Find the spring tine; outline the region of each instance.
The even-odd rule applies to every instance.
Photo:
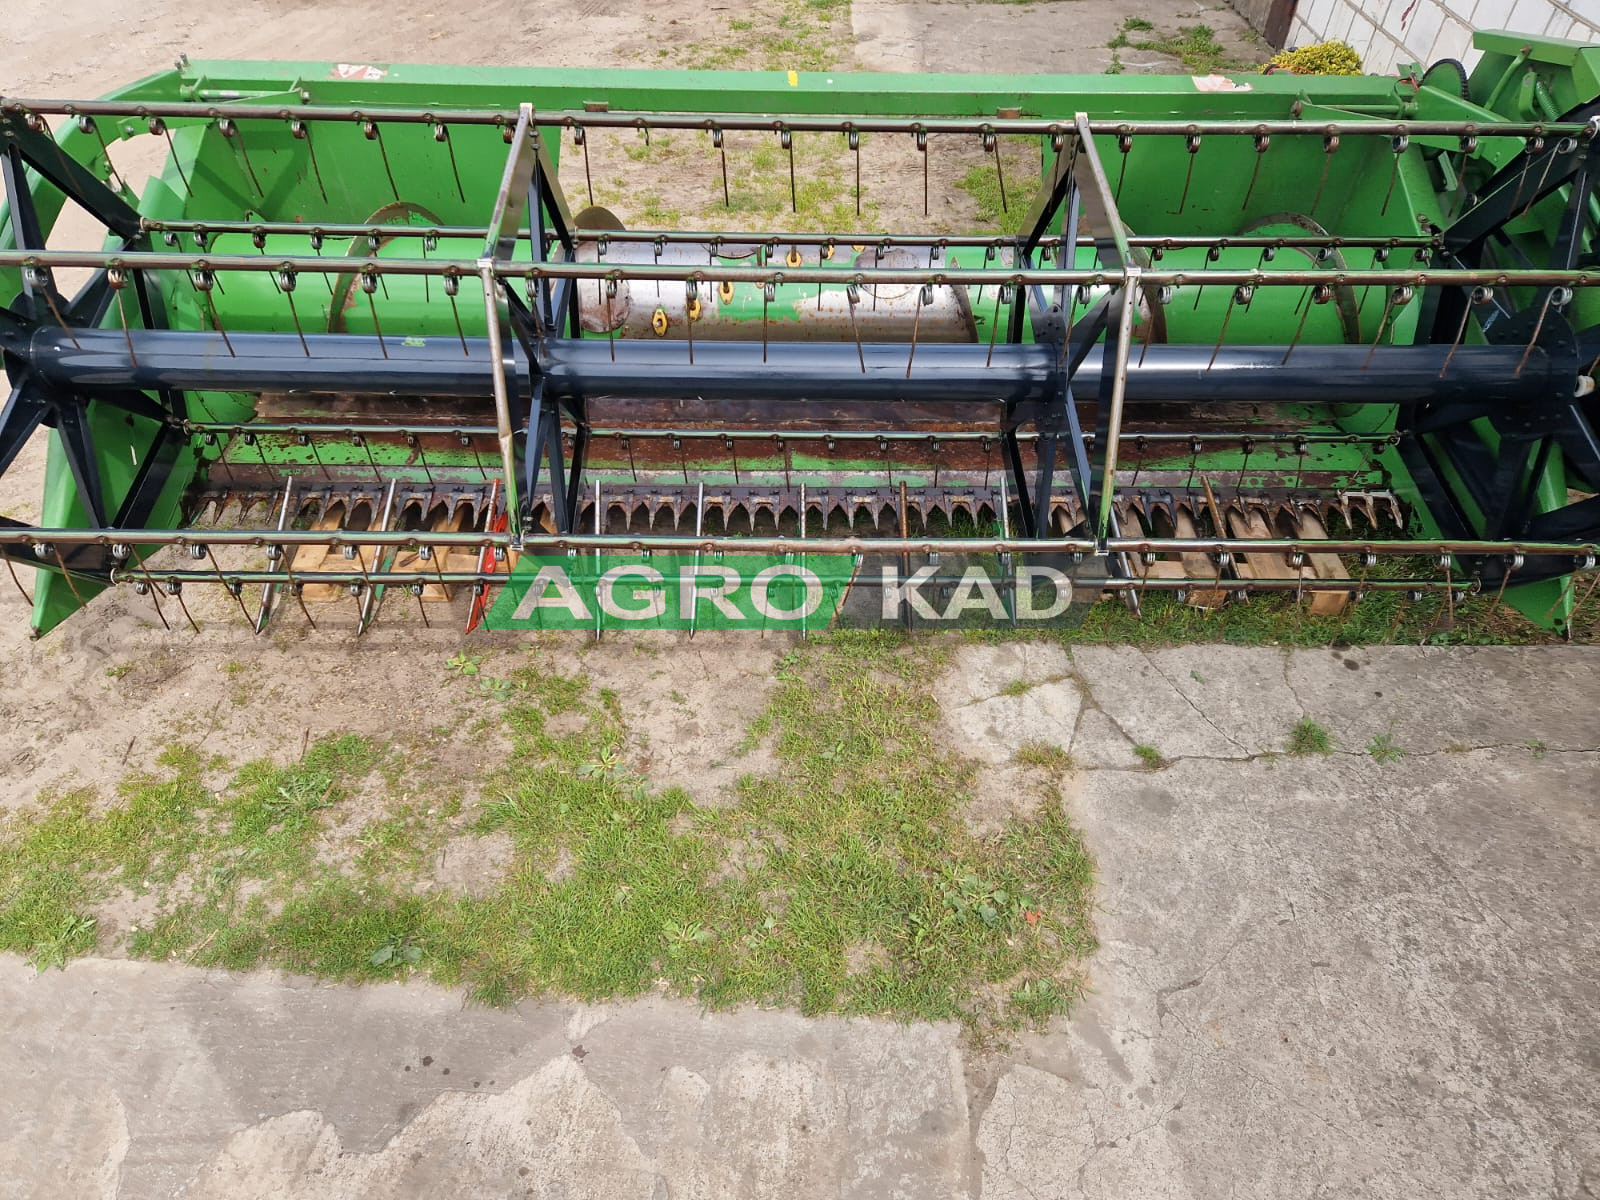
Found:
[[[57,305],[53,279],[41,290],[52,314],[60,327],[72,341],[75,348],[81,349],[81,345],[78,341],[72,328],[64,319]]]
[[[138,362],[131,339],[127,318],[125,303],[125,295],[122,284],[112,281],[111,285],[116,292],[119,320],[124,336],[127,351],[131,365],[137,368]],[[121,274],[120,269],[111,269],[107,271],[108,280],[113,280]]]
[[[859,288],[853,283],[847,286],[846,294],[847,298],[847,305],[851,320],[852,328],[857,348],[862,373],[866,375],[866,368],[862,343],[856,312],[856,308],[859,302]]]
[[[129,548],[144,575],[146,592],[151,596],[154,607],[165,631],[171,632],[171,626],[166,617],[159,601],[159,589],[152,579],[142,558],[134,548]]]
[[[1210,264],[1220,256],[1220,248],[1212,245],[1207,251],[1206,257],[1203,261],[1201,269],[1202,274],[1209,269]],[[1196,288],[1193,310],[1197,312],[1205,289],[1203,281]]]
[[[1439,373],[1439,378],[1444,378],[1464,338],[1464,334],[1471,316],[1471,309],[1470,305],[1463,309],[1462,317],[1450,349]]]
[[[924,213],[925,218],[929,215],[929,171],[928,138],[926,130],[918,128],[914,132],[915,144],[922,158]]]
[[[1369,368],[1378,347],[1381,342],[1394,306],[1393,293],[1391,292],[1380,321],[1377,332],[1366,359],[1363,365],[1363,371]]]
[[[370,466],[374,472],[375,480],[381,484],[382,480],[381,470],[375,460],[369,440],[362,435],[353,433],[351,437],[352,443],[364,450]]]
[[[466,341],[456,298],[459,288],[459,276],[447,275],[444,278],[444,289],[451,303],[455,323],[458,333],[458,337],[464,357],[470,357],[470,352]]]
[[[1517,215],[1518,217],[1525,216],[1537,201],[1557,155],[1552,153],[1547,159],[1539,183],[1534,190],[1533,194],[1528,203]],[[1556,152],[1560,154],[1560,143]],[[1563,139],[1565,143],[1571,139]]]
[[[422,585],[411,585],[410,591],[418,605],[419,614],[426,629],[431,629],[431,623],[428,617],[426,605],[422,598]]]
[[[408,435],[407,439],[408,445],[416,451],[419,463],[431,488],[435,483],[426,460],[424,448],[419,438],[414,435]]]
[[[246,623],[254,627],[254,622],[242,598],[242,589],[238,591],[224,578],[213,548],[209,547],[202,547],[210,564],[219,584],[235,599]]]
[[[235,352],[225,330],[221,324],[217,310],[208,287],[204,292],[212,323],[215,330],[219,333],[230,356],[237,356]]]
[[[847,142],[854,156],[854,187],[855,213],[859,217],[861,213],[861,170],[860,133],[853,129],[847,132]]]
[[[1314,201],[1307,215],[1314,218],[1323,195],[1330,170],[1333,154],[1337,151],[1340,140],[1339,135],[1333,134],[1324,137],[1324,150],[1325,158]]]
[[[1510,205],[1511,210],[1516,210],[1520,202],[1525,186],[1528,171],[1537,152],[1535,146],[1542,146],[1543,138],[1528,138],[1524,145],[1522,157],[1523,165],[1518,177],[1517,187]]]
[[[280,290],[286,298],[296,332],[304,353],[307,358],[311,357],[308,344],[305,337],[294,300],[293,295],[295,280],[293,273],[288,271],[280,272]]]
[[[685,325],[688,347],[688,358],[690,365],[694,365],[694,350],[693,327],[695,320],[694,310],[698,302],[696,283],[691,279],[686,285]]]
[[[1303,311],[1295,333],[1280,365],[1286,366],[1302,335],[1314,303],[1325,302],[1317,299],[1315,293],[1322,291],[1330,299],[1332,294],[1331,289],[1326,289],[1324,285],[1317,285],[1307,289],[1302,297]]]
[[[290,123],[291,134],[295,139],[306,141],[309,161],[323,202],[327,205],[329,198],[321,174],[315,151],[309,123],[294,118]],[[454,167],[454,158],[452,149],[452,164]],[[459,188],[459,175],[457,180]]]
[[[322,250],[323,238],[321,232],[314,229],[311,234],[310,241],[313,250],[317,257],[322,257]],[[334,294],[333,283],[327,271],[321,272],[325,285],[328,289],[330,296]]]
[[[237,141],[239,149],[253,188],[259,197],[265,198],[265,193],[254,170],[242,132],[231,118],[223,118],[217,122],[218,130],[225,139]]]
[[[780,146],[787,152],[788,160],[792,212],[798,212],[793,143],[793,133],[786,126],[780,129]]]
[[[729,187],[725,133],[719,127],[713,126],[710,131],[713,145],[719,152],[722,184],[725,208],[731,208],[731,201]],[[591,188],[591,204],[593,203]]]
[[[1262,161],[1270,143],[1270,135],[1258,134],[1254,137],[1256,157],[1250,181],[1241,206],[1241,211],[1247,210],[1259,177]]]
[[[584,172],[589,205],[593,206],[595,202],[594,197],[588,141],[586,131],[583,126],[574,126],[574,141],[583,149]]]
[[[986,361],[986,369],[991,368],[999,324],[999,315],[1002,301],[1007,289],[1003,286],[997,287],[993,316],[991,322],[991,334]]]
[[[1219,335],[1206,369],[1207,372],[1213,367],[1224,343],[1228,326],[1236,304],[1249,304],[1250,292],[1247,287],[1242,286],[1235,289],[1230,298],[1219,331]]]
[[[33,596],[22,585],[15,571],[14,565],[10,556],[4,556],[11,580],[23,597],[27,605],[31,607],[34,602]]]
[[[311,451],[314,460],[321,471],[325,478],[332,479],[331,473],[325,464],[321,460],[315,439],[307,435],[301,435],[306,437],[305,443]]]
[[[376,310],[375,299],[378,278],[373,272],[367,271],[362,273],[361,282],[362,289],[366,294],[369,304],[369,308],[382,355],[385,359],[389,357],[384,336]]]
[[[1188,134],[1185,139],[1187,152],[1189,156],[1184,186],[1182,192],[1179,205],[1172,215],[1181,215],[1184,211],[1192,182],[1193,172],[1196,159],[1201,142],[1200,136],[1196,134]]]
[[[906,378],[910,379],[917,345],[920,320],[920,313],[923,306],[930,303],[932,298],[932,284],[924,284],[918,294],[918,300],[914,310],[914,318],[906,371]]]
[[[762,329],[762,360],[765,364],[768,360],[768,341],[769,337],[768,312],[770,303],[775,296],[775,284],[766,281],[763,285]],[[851,307],[852,323],[854,323],[854,313]]]
[[[380,155],[388,182],[396,203],[400,202],[401,197],[394,178],[379,125],[373,120],[362,120],[362,126],[363,134],[367,140],[375,142],[380,150]]]
[[[1003,213],[1009,212],[1003,172],[1003,164],[998,137],[991,131],[987,130],[983,134],[983,144],[985,150],[992,152],[996,166],[997,181]]]
[[[1519,378],[1538,340],[1551,305],[1562,289],[1552,288],[1548,292],[1527,345],[1521,357],[1513,376]]]
[[[1125,178],[1132,145],[1132,136],[1127,134],[1118,134],[1118,147],[1121,158],[1118,180],[1114,193],[1114,199],[1120,202],[1120,195]]]
[[[285,572],[288,577],[288,584],[298,603],[307,622],[314,632],[318,628],[305,601],[303,591],[304,585],[294,581],[291,568],[286,563]]]
[[[200,628],[190,612],[183,598],[182,583],[176,580],[171,580],[168,584],[168,594],[174,596],[178,601],[180,608],[194,633],[200,633]]]
[[[125,180],[118,171],[111,157],[104,135],[92,116],[84,115],[78,118],[79,129],[85,132],[91,132],[95,135],[107,164],[109,176],[115,180],[120,191],[131,194],[131,190]]]
[[[435,140],[444,143],[447,148],[454,180],[458,193],[459,200],[464,204],[465,200],[464,190],[461,181],[453,144],[446,124],[442,121],[434,124],[433,131]]]
[[[1402,156],[1408,147],[1409,141],[1408,137],[1404,135],[1398,135],[1392,140],[1393,155],[1391,174],[1383,202],[1380,208],[1380,216],[1385,216],[1397,181],[1399,164]]]
[[[165,136],[169,150],[168,160],[172,163],[177,171],[184,186],[186,197],[192,197],[192,188],[179,158],[176,153],[170,129],[161,118],[150,118],[151,132],[159,132]]]

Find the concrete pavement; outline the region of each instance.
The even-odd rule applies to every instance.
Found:
[[[0,962],[8,1084],[0,1093],[0,1195],[158,1197],[816,1197],[1584,1197],[1600,1188],[1600,1045],[1592,1015],[1600,1003],[1600,906],[1593,884],[1600,847],[1600,660],[1587,648],[1304,651],[1193,646],[1156,652],[1012,645],[961,647],[952,671],[985,684],[950,690],[951,704],[982,707],[1011,678],[1053,681],[1024,695],[1051,712],[1077,766],[1062,779],[1063,800],[1099,861],[1101,951],[1092,963],[1092,993],[1071,1018],[998,1054],[975,1054],[952,1027],[804,1018],[785,1012],[706,1013],[664,998],[599,1008],[547,1003],[489,1012],[426,984],[349,988],[125,962],[89,961],[38,977],[15,959]],[[1302,715],[1328,727],[1336,752],[1302,759],[1277,754]],[[1364,749],[1379,734],[1406,754],[1379,764]],[[1154,744],[1172,765],[1146,771],[1131,749]],[[952,717],[952,728],[986,728],[981,712]]]

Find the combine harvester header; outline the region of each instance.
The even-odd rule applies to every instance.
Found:
[[[33,628],[41,635],[114,584],[147,594],[164,624],[183,621],[189,588],[219,586],[255,631],[278,619],[369,627],[392,589],[422,613],[455,602],[471,628],[522,554],[887,554],[907,567],[962,555],[1067,565],[1135,611],[1155,591],[1216,605],[1252,592],[1289,592],[1324,614],[1385,590],[1451,609],[1466,593],[1489,593],[1546,626],[1569,629],[1600,541],[1600,400],[1592,392],[1600,344],[1600,47],[1485,32],[1471,80],[1452,62],[1409,76],[918,76],[186,63],[97,101],[0,97],[0,346],[11,389],[0,419],[0,473],[42,424],[52,429],[40,524],[0,517],[0,557],[34,567]],[[801,208],[810,139],[853,161],[858,212],[863,141],[925,214],[940,153],[982,154],[1009,209],[1009,233],[746,228],[732,222],[729,157],[763,150]],[[704,143],[707,195],[731,213],[725,229],[631,229],[593,202],[590,157],[607,138],[642,146],[661,134]],[[155,138],[166,154],[161,173],[136,194],[110,163],[117,141]],[[106,229],[102,250],[51,249],[52,227],[69,199]],[[557,174],[562,154],[592,203],[575,214]]]

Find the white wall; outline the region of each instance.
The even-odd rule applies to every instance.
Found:
[[[1425,67],[1441,58],[1457,58],[1471,68],[1478,56],[1469,43],[1474,30],[1504,30],[1600,43],[1600,0],[1300,0],[1288,37],[1289,46],[1303,46],[1327,40],[1345,40],[1360,54],[1367,72],[1388,72],[1407,62],[1421,62]]]

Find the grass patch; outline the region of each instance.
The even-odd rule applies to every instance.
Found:
[[[1014,756],[1017,762],[1026,765],[1042,768],[1054,774],[1062,774],[1072,769],[1073,761],[1070,754],[1060,746],[1041,742],[1030,742],[1019,746]]]
[[[1331,737],[1326,728],[1308,717],[1299,722],[1291,729],[1288,742],[1288,750],[1290,754],[1296,755],[1329,754],[1332,749]]]
[[[485,800],[467,830],[450,802],[387,801],[405,757],[363,737],[324,738],[295,763],[248,762],[215,786],[217,764],[179,746],[104,803],[90,793],[65,794],[0,822],[0,948],[30,955],[43,969],[95,948],[237,970],[265,965],[340,980],[382,980],[422,972],[493,1004],[546,993],[595,1000],[666,990],[717,1007],[753,1003],[827,1012],[957,1020],[979,1037],[1043,1022],[1066,1009],[1081,988],[1077,962],[1095,947],[1089,916],[1092,866],[1078,835],[1057,807],[988,836],[973,835],[961,813],[975,770],[937,741],[937,708],[928,686],[938,646],[887,633],[816,638],[783,658],[771,704],[757,725],[775,747],[779,770],[741,780],[732,806],[703,809],[683,790],[657,788],[637,773],[617,694],[534,664],[498,676],[484,659],[459,656],[445,667],[446,687],[487,691],[490,717],[513,743],[508,759],[478,780]],[[511,845],[511,864],[498,884],[477,895],[415,886],[444,836],[492,836]],[[99,907],[129,894],[152,897],[154,918],[108,942]],[[1038,745],[1018,758],[1057,771],[1070,763],[1061,747]],[[378,817],[352,829],[351,812],[370,813],[373,790],[387,798]],[[330,860],[331,838],[354,849]]]
[[[1366,747],[1367,752],[1377,763],[1384,764],[1398,761],[1406,756],[1406,751],[1395,743],[1391,733],[1383,733],[1373,737]]]
[[[1180,27],[1177,33],[1159,37],[1140,37],[1135,35],[1152,33],[1156,27],[1149,20],[1138,17],[1127,17],[1119,31],[1106,45],[1114,51],[1126,48],[1163,54],[1179,59],[1187,72],[1198,75],[1212,74],[1224,68],[1228,61],[1227,51],[1216,39],[1214,29],[1204,24]],[[1120,68],[1120,58],[1114,54],[1112,66]]]
[[[1133,746],[1133,752],[1147,770],[1158,770],[1163,768],[1167,765],[1167,761],[1158,749],[1151,745],[1141,743]]]

